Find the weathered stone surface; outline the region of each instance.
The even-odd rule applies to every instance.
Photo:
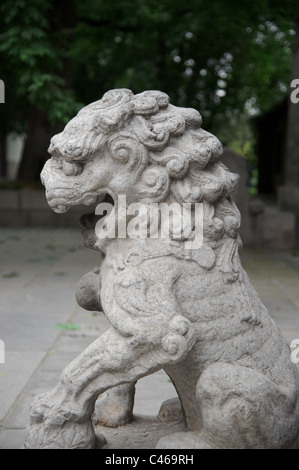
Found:
[[[135,389],[135,382],[124,385],[108,390],[101,395],[96,402],[93,420],[94,425],[102,425],[108,427],[114,428],[128,424],[133,420],[133,412]]]
[[[179,400],[179,398],[172,398],[174,399],[165,400],[167,401],[163,402],[160,408],[157,418],[158,421],[162,422],[173,421],[177,420],[178,421],[182,421],[184,420],[183,415],[181,404]]]
[[[241,265],[238,253],[241,245],[239,234],[240,214],[232,198],[239,179],[221,163],[221,145],[215,137],[201,129],[201,117],[197,111],[172,106],[166,94],[158,91],[148,91],[134,96],[130,90],[121,89],[108,91],[101,100],[82,109],[61,134],[54,137],[49,150],[52,156],[43,169],[42,176],[49,205],[60,214],[76,204],[94,204],[99,195],[109,193],[114,201],[114,207],[99,223],[99,216],[82,218],[84,245],[103,253],[102,265],[81,280],[77,292],[77,301],[88,308],[100,305],[112,326],[65,368],[56,387],[49,392],[36,397],[32,405],[25,443],[25,448],[94,448],[107,442],[106,434],[117,436],[114,428],[102,426],[104,439],[92,423],[96,400],[109,389],[108,395],[98,401],[96,408],[100,421],[108,426],[121,424],[114,415],[111,423],[105,409],[102,413],[97,408],[106,407],[114,411],[119,407],[124,417],[124,403],[128,407],[126,419],[132,419],[133,382],[163,368],[171,379],[179,395],[184,417],[183,428],[165,426],[154,444],[161,448],[208,448],[280,448],[295,447],[299,429],[299,374],[291,361],[289,347],[258,297]],[[191,222],[178,231],[180,216],[174,212],[166,236],[156,236],[163,223],[163,218],[153,216],[146,227],[146,237],[132,237],[135,212],[128,212],[133,203],[138,203],[139,225],[150,212],[153,203],[165,203],[168,208],[173,202],[188,208]],[[202,245],[194,235],[198,235],[202,227]],[[155,420],[160,430],[164,422]],[[119,429],[128,429],[134,421]],[[124,400],[125,390],[130,396]]]
[[[95,426],[96,438],[96,448],[103,449],[153,449],[161,445],[159,448],[163,448],[163,439],[165,435],[177,436],[177,434],[179,433],[180,440],[184,434],[185,442],[189,437],[189,433],[184,432],[185,426],[183,422],[178,420],[170,420],[162,422],[153,417],[136,415],[127,426],[121,426],[117,428],[110,428],[102,426]],[[174,448],[180,448],[177,439],[172,439],[169,436],[170,441],[174,441]],[[190,447],[190,438],[187,444],[191,449],[196,447]],[[167,443],[167,448],[171,448]],[[162,440],[160,444],[158,443]]]

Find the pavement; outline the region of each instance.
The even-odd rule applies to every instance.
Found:
[[[85,311],[76,304],[75,297],[76,284],[81,277],[99,263],[99,254],[84,248],[81,242],[80,229],[61,229],[29,228],[19,229],[1,228],[0,236],[0,338],[4,343],[4,351],[0,352],[0,449],[22,449],[25,427],[28,421],[30,405],[34,396],[55,387],[62,369],[97,337],[110,326],[102,313]],[[245,248],[241,256],[243,265],[270,314],[280,328],[289,344],[295,339],[299,339],[299,252],[291,252],[253,248]],[[161,371],[137,382],[134,414],[156,415],[163,401],[177,395],[165,372]]]

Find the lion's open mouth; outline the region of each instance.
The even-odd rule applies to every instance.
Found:
[[[92,249],[98,250],[97,245],[96,247],[97,237],[95,231],[97,222],[101,219],[107,217],[107,214],[96,214],[94,210],[93,212],[88,213],[84,214],[80,217],[79,223],[83,230],[81,231],[83,242],[85,247]],[[114,206],[114,202],[109,194],[106,194],[103,201],[111,203]]]
[[[80,224],[83,229],[88,231],[96,229],[95,228],[96,224],[100,219],[105,218],[107,214],[101,215],[96,215],[94,211],[89,213],[83,214],[80,218]],[[112,204],[114,207],[114,202],[112,197],[107,193],[104,198],[102,202],[106,202]]]
[[[85,230],[94,230],[97,222],[104,216],[94,214],[96,213],[94,212],[90,212],[92,213],[87,213],[82,215],[80,218],[80,223],[81,227]]]

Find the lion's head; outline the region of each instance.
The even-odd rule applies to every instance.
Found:
[[[148,91],[135,95],[129,89],[115,89],[107,92],[102,99],[86,106],[67,124],[63,132],[52,138],[49,152],[52,156],[46,163],[41,175],[42,180],[46,187],[46,195],[49,203],[54,211],[61,213],[73,206],[82,204],[89,205],[94,203],[101,194],[109,193],[114,200],[119,194],[126,195],[128,203],[137,202],[158,202],[172,200],[181,204],[202,202],[206,205],[208,222],[205,229],[218,237],[225,232],[231,237],[236,237],[239,226],[239,214],[231,199],[237,184],[238,176],[230,173],[220,160],[222,148],[217,138],[201,128],[202,121],[199,112],[193,109],[177,107],[169,103],[169,98],[165,93],[158,91]]]

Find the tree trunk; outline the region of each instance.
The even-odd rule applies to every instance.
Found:
[[[295,214],[295,242],[294,247],[299,249],[299,104],[289,99],[288,106],[286,144],[284,157],[285,161],[284,170],[284,184],[279,189],[279,209],[291,211]],[[299,79],[299,0],[296,1],[295,22],[295,35],[293,55],[293,63],[291,80]]]
[[[55,134],[61,132],[64,126],[62,125],[51,126],[47,118],[46,113],[31,107],[29,114],[28,132],[23,151],[21,163],[18,172],[18,180],[26,182],[34,182],[39,180],[39,176],[45,162],[49,157],[47,150],[49,146],[51,137]]]

